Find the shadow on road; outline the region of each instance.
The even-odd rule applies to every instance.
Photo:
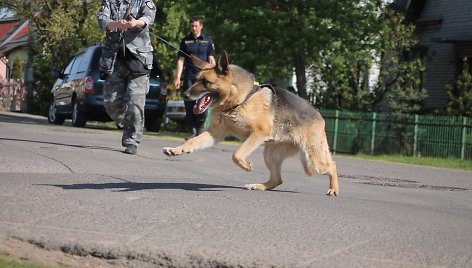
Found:
[[[63,146],[70,147],[78,148],[91,149],[106,150],[120,152],[122,151],[120,150],[108,147],[98,146],[79,145],[75,144],[69,144],[50,142],[34,140],[17,139],[0,137],[0,141],[13,141],[24,142],[37,143],[51,145]]]
[[[94,183],[76,184],[63,185],[59,184],[37,184],[35,185],[52,186],[59,187],[65,190],[83,190],[87,189],[100,190],[108,189],[120,192],[147,190],[177,189],[191,191],[220,191],[223,189],[244,189],[241,187],[222,185],[203,184],[195,183],[147,183],[125,182],[121,182],[119,183],[102,183],[92,184]]]
[[[118,183],[99,183],[95,184],[91,183],[77,184],[36,184],[34,185],[48,186],[52,186],[61,188],[65,190],[84,190],[88,189],[97,190],[101,190],[108,189],[117,192],[124,192],[146,190],[172,190],[179,189],[177,190],[196,191],[221,191],[225,189],[241,189],[246,190],[242,187],[223,185],[206,184],[194,183],[147,183],[125,182],[120,182]],[[284,190],[273,189],[268,191],[280,192],[285,193],[300,193],[296,191]]]

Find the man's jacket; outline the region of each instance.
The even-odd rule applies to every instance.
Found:
[[[122,47],[123,43],[129,51],[133,53],[135,57],[145,65],[148,69],[152,69],[153,57],[153,49],[149,34],[149,29],[155,18],[156,8],[152,0],[104,0],[101,8],[97,15],[100,28],[107,31],[107,39],[105,46]],[[110,38],[108,37],[116,33],[116,31],[108,31],[105,26],[110,22],[123,19],[128,20],[130,15],[146,23],[144,28],[135,27],[124,31],[121,36],[121,41],[117,38]],[[109,44],[113,42],[121,42],[117,44]]]

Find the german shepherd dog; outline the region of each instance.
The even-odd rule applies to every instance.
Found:
[[[194,108],[194,113],[201,113],[211,106],[210,123],[208,130],[175,148],[165,147],[162,151],[169,156],[174,156],[209,147],[223,140],[228,136],[234,136],[244,141],[232,156],[234,163],[244,170],[249,172],[253,169],[251,164],[246,159],[257,147],[264,143],[264,158],[266,165],[270,172],[270,177],[268,181],[263,183],[244,185],[247,190],[270,190],[282,183],[281,170],[282,162],[288,157],[300,152],[302,164],[307,175],[312,176],[315,171],[320,174],[328,174],[330,182],[327,195],[337,196],[339,192],[336,164],[331,157],[326,137],[324,120],[318,111],[305,100],[286,90],[267,86],[254,86],[255,82],[254,75],[238,66],[229,64],[227,53],[223,51],[216,65],[211,64],[200,60],[192,55],[192,62],[201,69],[194,84],[184,94],[185,100],[198,100]]]

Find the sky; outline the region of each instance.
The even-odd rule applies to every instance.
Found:
[[[10,18],[14,16],[14,13],[10,11],[6,8],[0,8],[0,20],[2,20]]]

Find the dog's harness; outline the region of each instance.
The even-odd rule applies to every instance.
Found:
[[[246,102],[250,97],[264,88],[269,88],[275,96],[275,90],[272,85],[268,84],[258,85],[259,84],[253,86],[253,87],[244,100],[240,103],[231,108],[230,108],[225,111],[230,111],[235,109]]]

